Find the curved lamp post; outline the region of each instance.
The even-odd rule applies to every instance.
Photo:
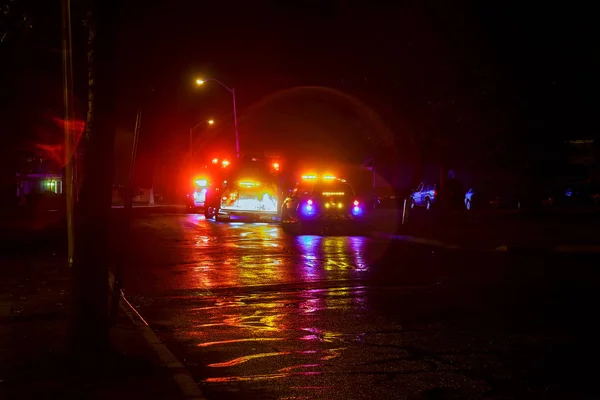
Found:
[[[209,78],[207,79],[196,79],[196,85],[200,86],[208,82],[216,82],[231,93],[233,98],[233,108],[235,132],[236,156],[239,160],[240,154],[240,148],[239,139],[238,124],[235,92],[235,88],[230,88],[218,80],[213,78]]]

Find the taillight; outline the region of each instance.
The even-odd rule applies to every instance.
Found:
[[[437,196],[438,192],[437,190],[434,190],[433,193],[434,196]]]
[[[358,200],[355,200],[353,203],[352,214],[356,216],[361,214],[362,212],[362,208],[361,210],[360,204]]]
[[[307,215],[313,215],[314,211],[313,200],[309,199],[310,200],[307,200],[306,204],[303,205],[301,209],[302,214]]]
[[[307,203],[305,207],[306,211],[310,212],[308,213],[312,212],[313,208],[313,202],[310,198],[307,202]]]

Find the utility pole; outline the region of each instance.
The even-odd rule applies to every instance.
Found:
[[[116,48],[117,0],[92,1],[92,16],[95,20],[94,57],[96,91],[91,109],[94,117],[94,125],[88,135],[79,142],[83,152],[81,184],[76,212],[76,236],[73,267],[73,293],[74,307],[73,344],[77,354],[82,355],[84,360],[91,360],[85,355],[94,354],[101,356],[105,353],[109,344],[108,308],[108,267],[110,260],[109,222],[111,213],[114,141],[116,126],[116,81],[115,52]],[[63,0],[67,5],[70,0]]]
[[[62,50],[63,84],[64,120],[63,122],[65,146],[65,163],[66,203],[67,225],[68,251],[68,262],[69,266],[73,266],[74,252],[74,205],[75,181],[74,176],[75,154],[76,154],[73,136],[73,112],[74,104],[72,96],[73,90],[72,42],[71,31],[71,9],[70,0],[62,0]]]
[[[240,157],[240,149],[239,136],[238,125],[237,110],[236,101],[235,88],[232,88],[231,91],[233,98],[233,108],[234,118],[235,134],[236,154],[236,158],[239,159]]]

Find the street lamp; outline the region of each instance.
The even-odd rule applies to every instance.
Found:
[[[235,136],[236,152],[236,156],[239,160],[240,156],[240,147],[239,140],[238,123],[236,105],[235,88],[230,88],[225,85],[216,79],[212,78],[206,79],[196,79],[196,83],[198,86],[202,85],[207,82],[213,81],[217,83],[227,90],[232,94],[233,100],[233,112],[234,116]]]
[[[192,156],[193,138],[193,131],[200,126],[205,123],[209,124],[207,125],[212,125],[216,122],[212,119],[208,119],[201,122],[197,124],[189,130],[189,138],[190,150],[189,148],[190,159],[190,161]]]

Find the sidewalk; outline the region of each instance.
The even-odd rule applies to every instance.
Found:
[[[67,326],[69,322],[70,271],[61,257],[48,255],[23,257],[19,256],[0,258],[0,398],[5,399],[55,398],[60,399],[177,399],[182,397],[166,366],[161,365],[158,358],[142,336],[138,327],[124,313],[119,316],[116,327],[111,330],[112,351],[104,358],[92,360],[84,365],[76,365],[67,355]]]
[[[600,213],[548,213],[540,215],[525,215],[513,212],[497,213],[473,213],[461,212],[444,215],[420,210],[414,211],[405,219],[405,225],[402,224],[400,210],[377,210],[370,215],[371,227],[376,236],[452,248],[461,248],[504,251],[508,249],[523,248],[567,251],[600,252]]]

